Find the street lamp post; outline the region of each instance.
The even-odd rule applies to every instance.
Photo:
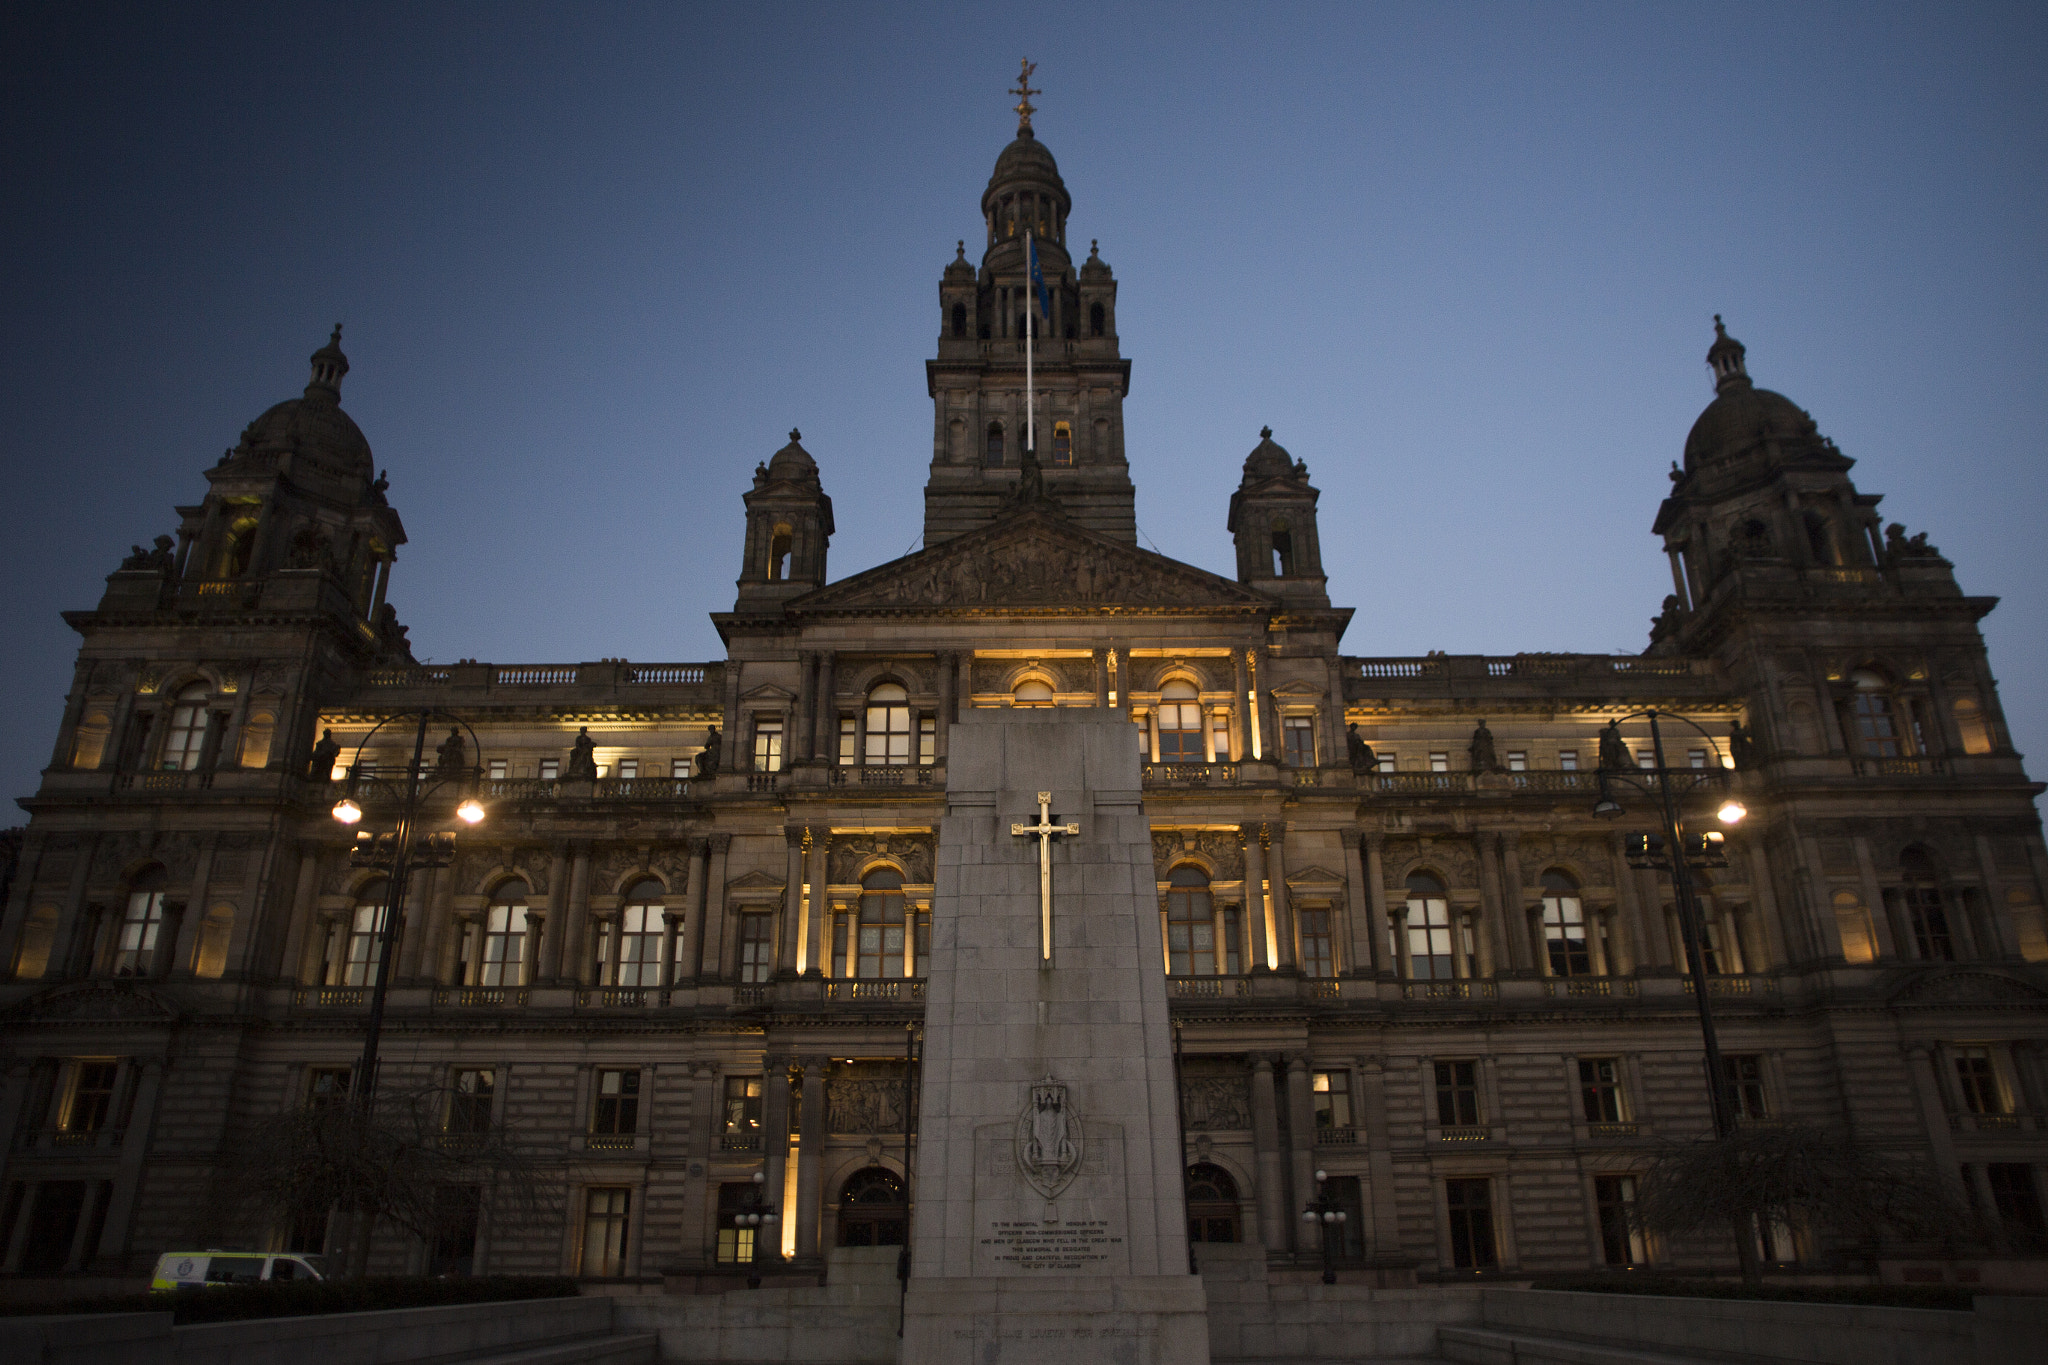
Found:
[[[1718,744],[1711,735],[1688,718],[1652,709],[1619,718],[1624,721],[1647,717],[1650,726],[1657,793],[1664,827],[1661,841],[1651,836],[1637,836],[1628,858],[1632,866],[1664,868],[1672,875],[1688,972],[1691,976],[1703,1047],[1712,1119],[1716,1136],[1725,1139],[1735,1131],[1735,1116],[1728,1101],[1706,970],[1703,926],[1691,876],[1691,866],[1696,859],[1702,866],[1725,862],[1719,830],[1695,836],[1688,846],[1673,780],[1676,774],[1692,775],[1696,769],[1673,769],[1666,765],[1659,720],[1668,716],[1692,726],[1707,738],[1718,761]],[[1609,795],[1609,783],[1615,780],[1650,794],[1642,780],[1603,765],[1599,772],[1601,795],[1593,813],[1603,818],[1619,818],[1624,808]],[[1719,809],[1721,823],[1733,825],[1748,813],[1741,803],[1730,797]],[[1717,768],[1717,781],[1726,783],[1726,766]]]
[[[779,1220],[779,1214],[774,1205],[761,1203],[766,1179],[765,1171],[756,1171],[751,1178],[756,1188],[757,1207],[735,1214],[735,1226],[752,1229],[755,1233],[750,1254],[751,1263],[757,1266],[763,1261],[762,1249],[764,1238],[772,1235]],[[759,1288],[760,1275],[749,1276],[748,1288]]]
[[[484,809],[470,789],[480,768],[444,760],[430,780],[422,771],[427,726],[439,715],[470,731],[471,745],[481,751],[474,730],[459,718],[429,708],[418,711],[414,750],[400,791],[400,806],[395,830],[383,833],[359,830],[351,854],[352,865],[386,869],[387,889],[378,936],[378,951],[363,1050],[354,1087],[356,1104],[366,1118],[373,1110],[377,1078],[378,1055],[387,995],[401,930],[401,913],[411,870],[447,866],[453,858],[453,833],[431,832],[420,838],[422,807],[428,796],[453,783],[462,795],[454,815],[471,826],[484,819]],[[351,827],[363,819],[363,809],[355,798],[362,783],[391,787],[363,764],[360,757],[380,729],[397,717],[391,717],[375,726],[357,745],[357,761],[349,766],[346,792],[331,810],[334,820]]]
[[[1327,1285],[1336,1284],[1334,1238],[1348,1221],[1347,1213],[1328,1192],[1326,1171],[1318,1169],[1314,1174],[1317,1185],[1316,1198],[1307,1204],[1302,1215],[1304,1225],[1320,1226],[1323,1267],[1322,1282]]]

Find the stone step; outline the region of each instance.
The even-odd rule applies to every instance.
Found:
[[[1438,1329],[1439,1351],[1445,1360],[1473,1365],[1711,1365],[1705,1358],[1612,1344],[1599,1344],[1536,1334],[1498,1330],[1484,1327],[1445,1325]]]
[[[658,1356],[658,1333],[620,1333],[558,1341],[518,1350],[465,1358],[462,1365],[653,1365]]]

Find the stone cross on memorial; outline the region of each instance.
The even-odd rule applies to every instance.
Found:
[[[1016,822],[1011,825],[1012,836],[1036,836],[1039,841],[1041,944],[1041,961],[1049,964],[1052,957],[1052,907],[1050,839],[1056,835],[1079,835],[1079,823],[1053,824],[1050,818],[1051,791],[1041,791],[1036,794],[1040,811],[1038,825]]]

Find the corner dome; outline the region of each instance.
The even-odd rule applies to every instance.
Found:
[[[338,324],[327,344],[311,356],[312,376],[301,397],[274,404],[246,427],[236,447],[227,453],[230,461],[253,455],[275,456],[289,454],[306,457],[343,475],[370,480],[375,472],[370,444],[355,422],[339,405],[339,385],[350,366],[339,345],[340,328]]]
[[[1782,394],[1748,385],[1726,387],[1699,415],[1689,433],[1684,446],[1684,469],[1690,473],[1700,466],[1726,460],[1759,443],[1770,440],[1812,440],[1818,437],[1817,425],[1808,413]]]
[[[815,480],[817,476],[816,462],[800,444],[800,430],[791,428],[789,443],[772,456],[767,466],[768,476],[772,479],[796,481]]]
[[[1271,439],[1272,431],[1269,426],[1261,430],[1261,441],[1246,458],[1243,467],[1244,479],[1246,483],[1293,476],[1295,470],[1294,460],[1286,450]]]

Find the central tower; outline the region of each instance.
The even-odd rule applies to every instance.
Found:
[[[928,547],[989,523],[1017,482],[1027,439],[1025,329],[1033,328],[1037,454],[1046,489],[1078,525],[1135,545],[1134,494],[1125,455],[1122,413],[1131,368],[1117,348],[1115,280],[1093,247],[1077,269],[1066,245],[1071,200],[1051,152],[1034,136],[1028,99],[1019,105],[1018,136],[1000,154],[981,200],[985,246],[978,271],[966,258],[963,239],[940,284],[941,324],[937,358],[927,362],[928,389],[935,404],[933,457],[925,497],[924,541]],[[1051,316],[1042,315],[1030,283],[1025,239],[1034,236]]]

